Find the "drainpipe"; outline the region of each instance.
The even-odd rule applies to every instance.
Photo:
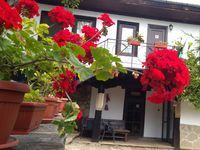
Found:
[[[93,127],[92,140],[94,142],[98,142],[99,140],[100,135],[101,133],[100,134],[101,130],[100,132],[101,118],[102,112],[104,101],[104,86],[102,85],[100,85],[99,89],[98,87],[98,92],[96,100],[95,111],[95,115]]]

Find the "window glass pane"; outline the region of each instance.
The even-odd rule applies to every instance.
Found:
[[[77,29],[76,33],[80,34],[81,36],[82,34],[81,30],[84,25],[87,25],[92,26],[92,22],[90,21],[77,21]]]
[[[121,36],[122,44],[121,46],[122,50],[124,49],[123,53],[124,52],[125,53],[130,53],[131,55],[132,51],[132,46],[128,46],[125,50],[124,48],[125,48],[126,45],[127,47],[127,42],[126,41],[128,37],[133,36],[134,30],[133,28],[127,28],[123,27],[122,30],[122,38]]]
[[[134,30],[133,28],[122,28],[122,40],[127,40],[128,37],[133,36]]]

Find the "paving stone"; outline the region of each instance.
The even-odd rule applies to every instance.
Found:
[[[56,128],[56,126],[51,124],[42,124],[39,128],[32,132],[28,135],[12,135],[15,137],[20,141],[19,145],[12,149],[13,150],[64,150],[64,140],[58,136]]]

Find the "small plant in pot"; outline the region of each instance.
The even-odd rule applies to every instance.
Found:
[[[43,118],[46,108],[47,104],[44,103],[44,99],[42,98],[39,90],[38,89],[36,90],[31,89],[30,93],[27,93],[25,94],[23,103],[21,104],[17,119],[15,123],[14,130],[13,128],[12,134],[27,134],[31,131],[39,127],[40,124]]]
[[[140,46],[141,43],[144,43],[144,40],[142,35],[138,33],[137,32],[135,37],[131,36],[127,38],[127,41],[129,45],[136,46]]]
[[[161,41],[158,41],[154,43],[154,47],[158,49],[167,49],[167,44],[169,43]]]

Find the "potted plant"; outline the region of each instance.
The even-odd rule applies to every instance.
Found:
[[[31,89],[30,93],[27,93],[25,94],[23,103],[21,104],[17,119],[15,123],[14,130],[13,128],[12,134],[27,134],[31,131],[39,127],[40,124],[43,118],[44,113],[46,108],[46,104],[44,103],[44,99],[41,97],[40,92],[39,90],[35,90]]]
[[[135,37],[131,36],[127,38],[127,41],[129,45],[136,46],[140,46],[141,43],[145,43],[144,42],[143,36],[138,33],[137,32]]]
[[[44,114],[42,121],[42,123],[51,123],[56,115],[59,113],[58,108],[59,110],[59,105],[60,101],[59,103],[59,98],[55,97],[56,96],[52,96],[48,95],[50,96],[44,97],[45,101],[45,102],[47,105],[47,107]]]
[[[8,139],[16,121],[20,105],[23,99],[24,93],[29,91],[29,88],[27,84],[19,83],[13,81],[15,75],[23,75],[28,82],[37,72],[44,73],[48,73],[53,71],[58,73],[63,73],[66,68],[71,68],[73,65],[73,71],[81,81],[85,80],[89,77],[95,75],[98,80],[102,80],[104,81],[113,78],[112,71],[114,70],[118,70],[122,72],[126,72],[121,63],[120,59],[110,54],[109,50],[103,48],[97,47],[97,43],[102,35],[106,33],[106,28],[114,24],[107,14],[102,14],[98,19],[102,21],[103,27],[101,30],[87,26],[84,26],[82,30],[84,36],[83,40],[80,35],[71,32],[66,28],[74,26],[74,17],[72,13],[64,8],[65,7],[58,6],[52,9],[49,13],[49,15],[54,23],[60,24],[63,28],[59,33],[55,34],[53,38],[48,36],[49,30],[50,27],[46,24],[37,24],[37,21],[32,17],[39,15],[38,10],[40,9],[34,0],[20,0],[10,6],[5,0],[0,0],[0,11],[1,9],[0,20],[0,78],[0,101],[0,147],[8,148],[7,142],[10,143]],[[102,59],[104,59],[106,63],[102,63]],[[41,40],[36,40],[38,36]],[[89,64],[91,65],[84,65]]]
[[[59,113],[62,113],[64,109],[66,102],[67,104],[68,99],[66,98],[60,98],[61,104],[60,102],[59,109]]]
[[[154,43],[154,47],[160,49],[166,49],[167,47],[167,42],[158,41]]]

